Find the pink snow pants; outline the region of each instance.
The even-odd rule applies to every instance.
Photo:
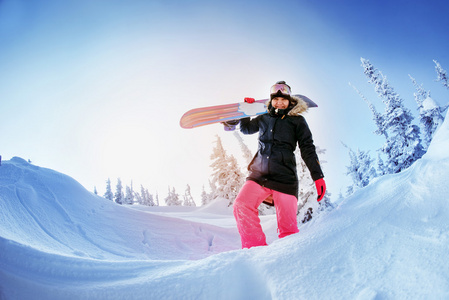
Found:
[[[250,248],[256,246],[262,246],[267,245],[265,235],[260,224],[260,220],[258,214],[258,207],[268,196],[272,195],[275,205],[277,218],[279,237],[280,238],[299,232],[297,225],[297,198],[294,196],[275,191],[261,186],[255,182],[248,180],[242,188],[234,203],[233,211],[237,224],[237,228],[240,234],[242,243],[242,248]]]

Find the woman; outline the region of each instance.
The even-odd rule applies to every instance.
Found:
[[[284,81],[280,81],[271,87],[268,108],[268,113],[252,119],[248,118],[240,120],[240,131],[245,134],[253,134],[259,131],[259,147],[257,153],[248,167],[249,175],[234,203],[234,214],[242,242],[242,248],[266,245],[266,237],[262,230],[258,213],[258,206],[265,201],[275,206],[279,233],[280,238],[299,232],[296,217],[297,209],[298,179],[294,152],[297,144],[300,149],[302,158],[306,164],[317,187],[319,201],[323,198],[326,188],[323,175],[315,149],[311,133],[305,119],[301,114],[307,110],[308,106],[302,99],[292,96],[290,87]]]

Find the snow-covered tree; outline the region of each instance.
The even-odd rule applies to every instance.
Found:
[[[410,78],[416,90],[416,91],[414,94],[415,101],[417,102],[418,108],[418,109],[422,109],[423,103],[426,98],[430,97],[430,91],[426,91],[423,87],[422,85],[418,85],[418,84],[414,78],[409,74],[409,78]]]
[[[98,195],[98,192],[96,186],[94,186],[94,194],[97,195]]]
[[[117,181],[116,187],[114,195],[114,202],[119,204],[123,204],[123,202],[124,196],[122,183],[120,178],[118,178]]]
[[[144,188],[142,184],[140,190],[140,195],[139,193],[135,193],[135,195],[139,204],[149,206],[155,206],[155,203],[153,197],[149,192],[148,189]]]
[[[370,158],[369,152],[360,151],[358,148],[356,153],[351,149],[345,145],[349,151],[350,163],[348,167],[347,165],[347,170],[346,174],[350,176],[352,180],[352,184],[347,190],[349,195],[356,190],[365,187],[378,175],[374,166],[374,159]]]
[[[184,200],[183,202],[183,206],[196,206],[196,203],[195,203],[191,194],[191,190],[190,185],[187,184],[187,185],[184,196],[183,195]]]
[[[202,189],[201,198],[201,205],[205,205],[209,203],[212,199],[211,198],[211,194],[206,192],[204,185],[203,185]],[[211,186],[210,180],[209,183]]]
[[[364,74],[368,77],[370,83],[374,84],[375,90],[385,105],[385,111],[381,118],[383,124],[378,124],[378,134],[382,134],[386,137],[386,141],[381,151],[387,156],[386,167],[389,173],[397,173],[407,168],[414,163],[417,159],[421,158],[424,152],[420,137],[420,132],[418,126],[412,124],[413,117],[410,111],[403,105],[403,101],[390,85],[384,75],[374,67],[368,60],[361,58],[362,66],[364,69]]]
[[[141,194],[140,192],[141,204],[144,205],[148,205],[149,203],[149,197],[148,197],[149,195],[148,190],[143,187],[143,185],[141,185]]]
[[[126,191],[124,199],[124,204],[131,205],[134,203],[134,192],[132,186],[132,182],[131,184],[131,188],[130,186],[126,186]]]
[[[212,198],[222,197],[223,191],[227,183],[228,161],[226,152],[222,144],[221,139],[217,134],[216,139],[216,144],[210,157],[213,162],[210,166],[213,172],[210,182]]]
[[[228,157],[229,163],[228,182],[226,186],[227,188],[225,190],[227,197],[230,201],[229,202],[229,207],[233,203],[243,185],[245,181],[245,177],[241,171],[239,166],[235,157],[231,155],[231,156]]]
[[[295,154],[297,162],[297,167],[299,187],[298,194],[298,210],[297,214],[299,214],[303,211],[307,211],[310,206],[317,208],[318,204],[315,204],[317,198],[317,194],[315,184],[305,163],[302,159],[300,153],[299,149],[296,149]]]
[[[436,131],[443,122],[445,117],[442,114],[442,108],[432,99],[430,95],[430,91],[425,91],[422,85],[418,85],[415,79],[409,75],[416,89],[414,96],[418,106],[420,123],[421,127],[421,131],[423,135],[423,143],[425,148],[427,149]]]
[[[299,185],[298,196],[298,210],[297,214],[300,222],[304,223],[309,221],[313,218],[314,214],[318,213],[322,211],[330,209],[333,207],[330,201],[330,193],[328,189],[325,194],[325,195],[321,201],[317,203],[317,197],[318,197],[315,184],[310,174],[310,172],[302,158],[298,147],[295,151],[296,161],[297,161],[298,181]],[[326,150],[322,149],[317,146],[316,151],[319,156],[325,155]],[[324,160],[320,160],[321,166],[327,162]]]
[[[111,182],[109,178],[108,178],[106,187],[106,191],[104,195],[104,198],[109,199],[107,200],[113,201],[113,195],[111,187]]]
[[[154,200],[153,195],[149,193],[147,189],[146,188],[147,200],[147,205],[150,206],[157,206]]]
[[[135,202],[141,205],[143,205],[143,200],[142,193],[143,187],[141,184],[141,193],[137,192],[135,192],[134,196]]]
[[[444,70],[441,66],[438,61],[434,60],[435,66],[436,64],[435,69],[437,73],[437,77],[436,81],[438,82],[439,80],[442,84],[442,85],[448,89],[449,89],[449,81],[446,70]]]
[[[359,91],[356,87],[351,84],[349,84],[359,95],[368,105],[373,114],[373,121],[374,121],[377,128],[378,129],[374,132],[379,135],[384,135],[387,139],[388,137],[388,133],[384,130],[383,125],[384,121],[383,119],[383,115],[377,111],[374,105]]]
[[[179,196],[176,192],[175,188],[170,189],[170,186],[168,189],[168,195],[165,199],[165,204],[166,202],[167,206],[180,206],[182,203],[179,198]]]
[[[116,187],[116,191],[114,195],[114,201],[119,204],[123,204],[124,200],[124,195],[122,190],[123,188],[120,177],[118,179]]]
[[[155,206],[159,206],[160,205],[158,193],[156,193],[155,202]]]
[[[382,176],[387,174],[387,171],[383,161],[379,153],[378,152],[377,169],[377,174],[378,176]]]
[[[209,203],[215,199],[217,194],[217,189],[216,185],[211,181],[213,180],[209,180],[208,183],[209,183],[210,193],[208,193],[208,202],[206,203]]]
[[[237,139],[241,148],[243,157],[244,158],[246,163],[248,164],[252,161],[253,155],[251,151],[245,143],[241,135],[238,131],[234,131],[234,135]]]
[[[327,191],[323,198],[319,203],[318,213],[319,212],[324,211],[328,211],[333,209],[334,207],[330,199],[332,194],[328,191]]]
[[[205,205],[209,202],[209,198],[207,192],[205,190],[204,184],[202,188],[201,199],[201,205]]]
[[[216,145],[213,150],[211,157],[212,162],[211,167],[213,171],[211,181],[212,199],[215,199],[219,197],[229,200],[229,205],[231,205],[244,183],[244,176],[242,173],[234,156],[228,156],[223,147],[220,137],[217,135]]]

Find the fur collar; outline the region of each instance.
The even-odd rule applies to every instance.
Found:
[[[304,113],[308,110],[308,106],[306,102],[299,97],[293,96],[291,96],[291,101],[294,106],[290,111],[288,114],[288,115],[293,116],[298,116]]]

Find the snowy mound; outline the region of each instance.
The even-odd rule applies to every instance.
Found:
[[[425,156],[406,171],[398,174],[385,176],[346,199],[334,210],[315,219],[300,228],[300,233],[274,242],[266,247],[228,251],[238,248],[238,236],[235,228],[214,226],[206,222],[206,218],[233,218],[224,202],[190,211],[190,221],[187,212],[177,212],[170,217],[164,212],[160,213],[120,206],[89,193],[71,178],[54,171],[33,166],[18,158],[3,163],[0,170],[0,299],[274,299],[447,299],[449,295],[449,197],[449,153],[449,119],[446,118]]]
[[[40,168],[29,164],[21,158],[14,158],[0,167],[1,226],[2,238],[45,252],[67,256],[120,260],[135,259],[189,259],[193,257],[205,257],[201,252],[206,252],[210,255],[208,238],[203,238],[199,232],[196,240],[190,236],[191,231],[201,230],[201,225],[133,210],[125,206],[120,206],[87,191],[79,183],[67,176],[48,169]],[[216,253],[228,249],[229,240],[220,248],[220,241],[213,244],[220,249]],[[174,242],[172,232],[179,232],[179,238]],[[222,236],[233,235],[234,231],[228,233],[223,231]],[[195,245],[194,249],[189,250],[191,243]],[[239,246],[236,240],[234,249]],[[177,247],[172,245],[176,242]]]

